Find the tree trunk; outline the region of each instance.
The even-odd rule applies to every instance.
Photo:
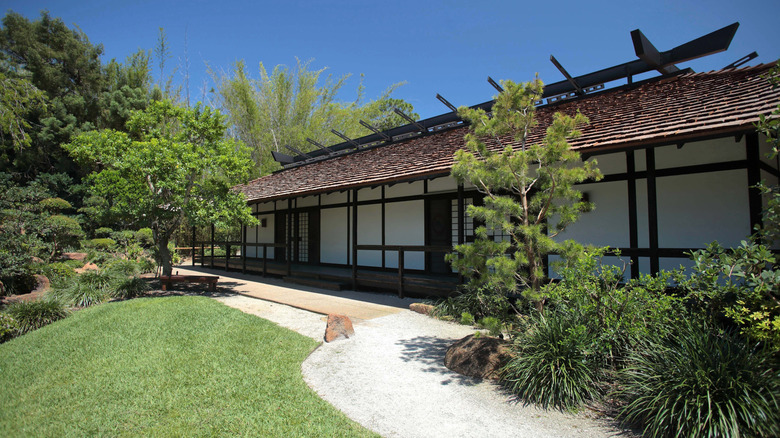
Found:
[[[165,236],[159,233],[157,241],[158,248],[158,252],[160,259],[160,264],[162,268],[162,275],[172,275],[172,261],[171,254],[168,248],[169,241],[168,236]]]

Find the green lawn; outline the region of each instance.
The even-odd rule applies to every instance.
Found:
[[[0,345],[0,436],[137,436],[374,436],[370,432],[350,420],[317,396],[302,380],[300,364],[317,345],[315,341],[204,297],[166,297],[138,299],[101,305],[79,311],[65,319]]]

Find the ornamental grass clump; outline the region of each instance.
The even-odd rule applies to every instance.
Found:
[[[5,311],[15,320],[19,334],[24,334],[66,317],[69,313],[58,300],[43,299],[32,301],[21,301],[10,304]]]
[[[88,271],[72,278],[70,281],[51,290],[54,297],[69,305],[77,307],[87,307],[104,302],[110,298],[110,292],[114,279],[107,271]]]
[[[682,325],[673,335],[654,341],[648,341],[645,346],[631,354],[628,366],[621,372],[623,388],[619,393],[627,403],[620,416],[628,422],[642,425],[647,436],[735,437],[742,436],[780,436],[780,370],[772,364],[770,353],[747,344],[744,339],[733,333],[712,331],[700,323],[692,322]]]
[[[589,351],[591,337],[586,326],[579,321],[576,315],[548,311],[544,316],[540,315],[536,316],[537,321],[526,330],[515,335],[514,355],[503,369],[503,379],[512,392],[527,403],[534,403],[544,408],[553,407],[563,410],[574,411],[587,401],[598,397],[598,369],[593,356]]]

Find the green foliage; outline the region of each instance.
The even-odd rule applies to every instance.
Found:
[[[511,317],[513,313],[511,304],[507,296],[500,291],[488,286],[482,286],[472,287],[467,285],[463,287],[459,293],[436,304],[435,314],[438,316],[448,316],[459,318],[463,312],[468,312],[477,319],[481,319],[487,317],[497,317],[503,319]]]
[[[61,198],[45,198],[39,202],[41,208],[46,211],[58,211],[70,209],[72,208],[71,204],[67,201]]]
[[[108,252],[112,251],[116,249],[116,241],[110,238],[95,238],[97,239],[92,239],[86,242],[86,246],[100,251]]]
[[[62,282],[66,282],[73,277],[77,275],[72,265],[65,262],[54,262],[46,265],[41,268],[41,273],[49,279],[55,285]]]
[[[154,243],[153,235],[153,231],[149,228],[141,228],[135,232],[135,239],[142,247],[147,248],[151,247]]]
[[[29,134],[32,127],[27,115],[35,111],[39,111],[44,107],[45,97],[44,93],[32,84],[28,79],[9,77],[0,71],[0,89],[2,93],[0,97],[0,141],[13,152],[17,153],[30,146],[32,141]],[[3,154],[0,158],[0,164],[8,165],[12,154]]]
[[[133,260],[127,260],[118,258],[110,261],[105,265],[105,269],[110,275],[127,277],[139,274],[141,270],[140,264]]]
[[[64,146],[79,162],[89,165],[102,164],[88,179],[94,193],[108,201],[112,209],[133,223],[151,223],[155,232],[155,240],[163,271],[168,275],[171,271],[171,260],[168,245],[171,236],[182,223],[198,224],[215,223],[221,226],[234,223],[254,224],[257,220],[252,217],[242,194],[231,190],[234,185],[247,179],[251,166],[248,150],[240,143],[225,138],[226,127],[220,114],[208,108],[180,108],[167,101],[153,102],[146,111],[133,113],[127,124],[130,134],[111,130],[93,131],[79,135],[72,143]]]
[[[591,336],[589,348],[603,369],[616,369],[625,358],[628,351],[637,346],[642,339],[648,336],[667,332],[684,313],[681,299],[666,292],[672,275],[663,271],[655,276],[643,275],[639,278],[624,282],[625,267],[603,263],[603,257],[609,251],[608,247],[598,248],[588,247],[577,257],[570,257],[554,265],[555,270],[561,275],[561,281],[547,285],[543,292],[550,297],[549,305],[559,311],[580,315]]]
[[[462,312],[460,316],[460,321],[459,319],[460,324],[465,325],[471,326],[475,324],[475,319],[473,315],[467,312]]]
[[[24,334],[66,317],[69,314],[62,304],[57,300],[45,299],[41,299],[33,301],[20,301],[10,304],[5,310],[18,324],[20,334]]]
[[[484,317],[478,321],[478,326],[482,328],[487,329],[490,335],[495,337],[502,334],[503,325],[502,321],[498,318],[494,317]]]
[[[567,140],[579,136],[578,127],[589,121],[578,112],[573,118],[556,112],[542,142],[532,143],[530,137],[536,125],[534,102],[540,98],[543,88],[542,81],[537,80],[519,85],[511,81],[501,82],[504,89],[497,97],[490,116],[483,110],[475,110],[462,107],[458,114],[470,124],[470,131],[465,137],[467,149],[456,151],[452,174],[458,181],[472,183],[485,197],[483,206],[469,205],[468,215],[485,224],[475,229],[476,241],[456,246],[457,253],[447,256],[453,267],[468,277],[472,288],[483,284],[513,294],[519,285],[523,294],[541,309],[543,301],[540,291],[545,274],[543,259],[548,254],[560,254],[565,248],[553,238],[576,220],[580,213],[590,210],[593,205],[582,200],[582,194],[574,189],[574,185],[589,179],[599,180],[601,176],[594,162],[583,163],[578,152],[572,150]],[[495,241],[488,237],[488,230],[498,230],[510,239]]]
[[[622,372],[624,389],[621,394],[628,402],[620,415],[628,421],[642,424],[647,436],[777,436],[780,432],[780,374],[765,350],[756,350],[739,337],[729,333],[715,333],[695,322],[681,325],[671,337],[649,337],[644,348],[635,350],[628,367]]]
[[[580,315],[547,310],[545,315],[535,314],[533,324],[527,329],[515,333],[514,354],[502,371],[505,384],[524,401],[537,404],[544,408],[553,407],[564,410],[577,410],[584,402],[598,397],[597,384],[599,380],[598,367],[594,357],[589,350],[592,335]]]
[[[252,158],[256,165],[256,173],[267,174],[280,168],[271,155],[271,151],[284,151],[284,145],[289,145],[305,152],[316,148],[305,139],[310,138],[322,144],[333,143],[332,128],[351,138],[371,134],[370,130],[360,125],[358,121],[363,120],[383,130],[408,123],[392,111],[394,107],[398,107],[411,117],[416,118],[412,105],[389,96],[400,84],[393,85],[375,101],[364,102],[362,80],[355,101],[347,103],[338,102],[337,97],[349,75],[334,79],[329,75],[321,85],[321,77],[326,69],[309,70],[309,62],[298,61],[294,70],[282,65],[276,66],[271,74],[260,64],[260,79],[254,79],[249,76],[243,61],[237,62],[231,75],[212,75],[217,84],[219,105],[228,115],[237,135],[252,150]]]
[[[155,272],[157,266],[154,261],[148,258],[142,258],[139,264],[142,273],[150,273]]]
[[[130,299],[142,296],[150,289],[147,281],[137,276],[133,276],[128,278],[120,278],[114,282],[113,286],[109,294],[114,298],[123,299]]]
[[[737,324],[743,334],[757,341],[766,343],[780,350],[780,272],[777,268],[779,259],[767,246],[751,241],[742,241],[739,247],[726,250],[715,241],[705,249],[691,253],[694,264],[688,276],[678,274],[677,283],[687,294],[689,302],[698,310],[709,317],[711,322],[718,324],[724,316]]]
[[[101,227],[94,230],[94,235],[98,237],[106,238],[110,236],[114,231],[111,228],[107,227]]]
[[[0,343],[6,342],[16,336],[19,332],[19,325],[17,321],[9,314],[5,312],[0,312]]]
[[[72,278],[70,281],[52,288],[51,293],[57,300],[71,306],[80,307],[87,307],[104,302],[110,297],[115,278],[108,272],[104,270],[97,271],[89,270]]]

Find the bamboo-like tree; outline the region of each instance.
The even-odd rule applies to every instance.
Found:
[[[484,205],[468,205],[468,214],[483,224],[475,229],[475,242],[456,246],[457,253],[448,257],[454,268],[468,277],[470,287],[489,287],[507,294],[519,290],[542,311],[544,305],[541,291],[545,278],[545,255],[565,253],[568,246],[554,238],[582,214],[594,206],[582,199],[582,194],[573,186],[587,180],[599,180],[602,176],[595,161],[583,163],[579,153],[571,149],[567,140],[581,135],[577,128],[589,122],[579,111],[572,117],[556,112],[540,142],[531,141],[538,124],[535,114],[535,102],[542,98],[543,84],[538,78],[528,83],[501,82],[504,90],[497,96],[491,114],[479,109],[459,108],[459,116],[470,123],[469,133],[465,137],[467,148],[456,152],[452,175],[461,182],[468,181],[484,196]],[[493,241],[488,230],[500,231],[510,239]]]

